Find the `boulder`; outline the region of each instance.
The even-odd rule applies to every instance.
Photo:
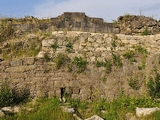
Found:
[[[23,61],[20,59],[18,60],[14,60],[10,62],[11,67],[22,66]]]
[[[95,115],[90,118],[84,120],[105,120],[97,115]]]
[[[13,107],[5,107],[1,108],[1,111],[5,114],[11,114],[18,113],[20,109],[19,107],[15,106]]]
[[[147,116],[145,115],[150,115],[152,113],[158,111],[156,110],[160,110],[160,108],[154,107],[156,108],[138,108],[137,106],[136,110],[136,114],[138,117]]]
[[[36,60],[32,57],[27,57],[29,58],[24,58],[23,60],[23,64],[26,65],[33,65],[35,61]]]

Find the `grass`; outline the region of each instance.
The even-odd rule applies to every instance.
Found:
[[[40,41],[38,40],[40,39],[36,39],[36,40],[29,43],[27,48],[25,48],[23,44],[16,46],[18,45],[14,45],[17,44],[13,42],[9,42],[9,44],[8,51],[7,49],[4,53],[3,51],[3,57],[5,60],[9,60],[15,58],[30,57],[36,57],[34,56],[38,55],[39,51],[40,51],[41,47],[42,46]]]
[[[134,59],[135,52],[131,50],[126,50],[123,55],[126,60],[127,58],[130,62],[131,63],[136,62],[135,57]]]
[[[84,119],[88,118],[96,114],[100,116],[106,120],[122,120],[126,119],[126,114],[128,113],[132,113],[134,116],[135,114],[136,107],[160,107],[160,101],[157,101],[153,99],[145,97],[139,98],[135,97],[131,97],[122,95],[118,98],[110,102],[105,99],[101,99],[96,101],[90,102],[83,102],[85,101],[79,102],[78,100],[74,100],[70,101],[70,104],[76,109],[78,114]],[[148,118],[148,120],[156,119],[158,120],[159,117],[158,112],[155,113],[152,114],[154,115],[150,115],[145,117],[146,118]],[[138,118],[137,116],[137,119],[141,119],[143,118]],[[155,114],[157,115],[155,116],[154,116]]]
[[[16,114],[13,116],[7,116],[3,118],[0,118],[0,120],[14,120],[12,119],[17,120],[75,120],[71,114],[63,112],[60,107],[60,103],[58,99],[54,98],[49,98],[51,99],[42,98],[44,99],[40,98],[42,99],[38,99],[34,105],[32,105],[28,106],[34,108],[34,110],[30,111],[25,110],[27,109],[21,109],[21,112],[17,114]]]
[[[135,113],[136,107],[160,107],[160,101],[145,97],[139,98],[135,97],[131,97],[123,95],[111,101],[107,101],[107,99],[100,99],[96,101],[90,102],[88,102],[76,100],[71,99],[67,100],[70,106],[74,108],[75,109],[75,113],[83,119],[84,119],[88,118],[94,115],[98,115],[105,119],[106,120],[122,120],[126,119],[126,114],[131,112],[134,117]],[[75,120],[75,119],[72,114],[63,112],[60,106],[65,104],[58,102],[60,101],[56,98],[38,98],[35,103],[31,102],[26,104],[21,107],[21,111],[19,113],[12,116],[6,116],[2,118],[0,118],[0,120],[49,120]],[[150,115],[140,118],[136,117],[137,120],[159,120],[160,114],[159,115],[160,112],[158,111]],[[27,109],[23,109],[27,107],[30,108],[34,108],[30,111],[25,110]]]

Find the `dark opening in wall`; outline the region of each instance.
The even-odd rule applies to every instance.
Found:
[[[60,88],[60,98],[62,102],[65,102],[65,97],[64,99],[65,93],[65,88]]]

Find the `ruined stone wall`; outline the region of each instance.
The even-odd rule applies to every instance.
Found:
[[[113,22],[113,23],[106,22],[101,18],[95,18],[85,15],[85,13],[77,12],[64,12],[63,14],[54,18],[47,19],[45,20],[41,19],[39,20],[33,17],[29,18],[19,19],[16,20],[19,22],[12,22],[15,20],[12,20],[8,19],[8,22],[13,28],[18,29],[25,32],[36,32],[40,31],[44,32],[61,31],[74,31],[89,32],[110,33],[119,34],[138,35],[145,34],[149,35],[156,34],[160,33],[160,30],[159,21],[156,20],[150,17],[143,16],[129,15],[129,14],[122,16],[118,17],[118,19],[114,21]]]
[[[78,32],[72,31],[68,32],[58,31],[53,32],[51,37],[42,41],[42,48],[41,50],[36,58],[31,57],[12,60],[0,61],[0,80],[1,82],[5,80],[10,81],[12,87],[18,89],[22,88],[26,88],[30,90],[30,94],[33,98],[41,96],[54,96],[61,97],[62,93],[66,93],[69,97],[76,99],[85,100],[93,100],[97,99],[102,98],[112,99],[122,93],[132,95],[139,96],[147,94],[146,85],[148,78],[152,75],[152,71],[155,67],[155,65],[159,72],[160,65],[159,64],[160,35],[138,36],[133,36],[121,34],[114,35],[110,34],[102,33]],[[60,69],[57,69],[54,59],[58,53],[65,53],[72,61],[76,56],[80,56],[88,61],[87,68],[84,73],[77,73],[74,71],[68,71],[68,68],[64,66]],[[109,60],[114,61],[113,54],[119,55],[123,65],[119,66],[113,62],[112,65],[111,70],[108,74],[105,67],[97,67],[96,64],[97,61],[102,61]],[[132,62],[128,59],[123,56],[129,50],[135,51],[134,58],[137,62]],[[131,87],[129,84],[130,78],[138,80],[136,88]],[[69,42],[73,43],[72,51],[69,53],[66,49]],[[51,46],[57,42],[58,46],[55,51]],[[46,60],[45,55],[47,55],[54,60],[48,61]],[[147,53],[137,50],[137,48],[141,48],[140,50],[146,49]],[[142,64],[145,64],[145,67],[143,68]],[[142,69],[139,68],[142,66]],[[141,62],[144,61],[145,63]]]

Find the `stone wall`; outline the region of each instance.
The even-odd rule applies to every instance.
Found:
[[[152,73],[155,66],[159,70],[160,45],[160,35],[139,36],[135,36],[120,34],[96,33],[85,32],[67,31],[69,32],[61,31],[53,31],[51,37],[46,39],[42,39],[42,48],[37,57],[35,58],[30,57],[12,60],[6,60],[0,62],[0,81],[8,80],[11,84],[11,86],[18,89],[25,88],[29,89],[31,97],[48,96],[48,97],[53,96],[61,97],[64,92],[70,97],[75,99],[86,100],[93,100],[101,98],[106,98],[110,100],[119,95],[123,93],[125,94],[137,96],[147,95],[146,84],[149,77],[153,75]],[[61,69],[57,69],[54,60],[58,53],[65,53],[72,61],[76,56],[80,56],[88,61],[87,68],[84,73],[77,73],[74,71],[69,72],[67,66],[63,66]],[[112,60],[112,65],[111,70],[108,74],[105,67],[96,67],[96,61],[105,62],[105,60]],[[132,62],[123,55],[127,52],[125,51],[132,51],[136,54],[133,56],[136,62]],[[122,66],[118,66],[116,62],[114,61],[113,54],[119,56],[122,62]],[[131,79],[137,80],[137,85],[135,88],[129,85]],[[67,52],[66,45],[70,42],[72,43],[71,52]],[[54,49],[51,46],[56,43],[58,48]],[[46,59],[46,55],[53,60],[47,61]]]
[[[98,18],[88,17],[85,13],[75,12],[64,12],[63,14],[57,17],[44,20],[39,19],[32,17],[31,18],[17,19],[17,22],[14,23],[13,20],[8,19],[8,23],[14,28],[18,29],[22,31],[29,32],[35,32],[40,31],[44,32],[61,31],[72,31],[91,32],[110,33],[119,34],[140,35],[145,33],[143,32],[148,32],[144,34],[146,34],[151,35],[160,33],[160,30],[159,21],[156,20],[150,17],[143,16],[129,15],[129,14],[122,16],[118,17],[118,19],[114,21],[112,22],[114,23],[105,22],[102,18]]]

